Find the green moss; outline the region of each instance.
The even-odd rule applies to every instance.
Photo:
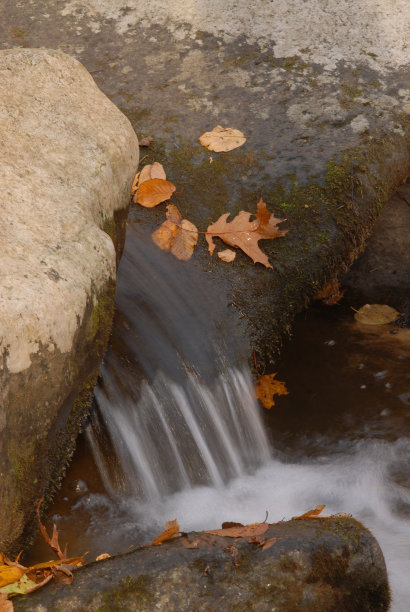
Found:
[[[105,612],[122,611],[127,612],[131,609],[137,610],[139,606],[145,604],[153,604],[154,600],[154,595],[150,585],[150,581],[148,577],[144,575],[136,577],[126,577],[115,589],[111,590],[103,595],[103,604],[97,608],[97,612]]]

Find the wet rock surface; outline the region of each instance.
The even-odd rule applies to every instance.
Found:
[[[75,571],[74,582],[71,586],[49,585],[27,597],[19,597],[13,600],[15,611],[46,612],[114,611],[153,610],[256,610],[260,611],[319,610],[380,611],[388,609],[390,597],[383,555],[371,533],[355,520],[347,518],[292,521],[271,525],[264,535],[264,539],[277,538],[266,551],[246,540],[195,533],[191,533],[158,547],[152,547],[94,563]],[[198,548],[186,548],[186,546],[199,540]]]
[[[129,122],[97,87],[83,66],[74,59],[58,51],[12,49],[0,52],[1,140],[0,144],[2,271],[0,310],[1,346],[0,405],[0,547],[2,551],[21,546],[23,530],[31,527],[36,500],[57,483],[63,467],[72,451],[108,341],[112,321],[117,257],[123,248],[130,187],[138,160],[138,142]]]
[[[273,357],[296,312],[306,305],[333,273],[349,265],[357,257],[383,205],[408,174],[410,165],[408,146],[410,100],[408,63],[409,25],[405,2],[330,1],[323,10],[315,1],[299,3],[254,1],[190,3],[180,1],[144,3],[140,0],[67,0],[63,2],[36,0],[24,5],[5,0],[0,8],[2,39],[4,46],[55,46],[82,60],[106,95],[128,116],[139,136],[153,136],[154,142],[144,153],[144,162],[161,161],[178,190],[172,199],[183,215],[203,231],[224,212],[253,211],[261,194],[276,217],[285,218],[291,231],[282,239],[261,244],[273,264],[273,270],[265,270],[239,253],[232,265],[223,263],[215,256],[210,260],[203,240],[190,264],[206,269],[220,288],[221,294],[245,323],[254,348],[268,357]],[[211,154],[196,141],[199,135],[219,124],[241,129],[248,138],[244,146],[228,154]],[[164,219],[164,206],[154,210],[133,210],[134,222],[152,232]]]

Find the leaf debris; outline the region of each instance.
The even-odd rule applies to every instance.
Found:
[[[256,396],[261,402],[265,409],[269,409],[276,404],[273,399],[273,395],[287,395],[289,393],[284,382],[275,379],[277,373],[261,376],[258,380],[255,386],[255,392]]]
[[[206,132],[198,139],[203,146],[214,152],[227,152],[237,148],[244,144],[246,142],[246,138],[241,131],[233,128],[224,128],[218,124],[212,131]]]

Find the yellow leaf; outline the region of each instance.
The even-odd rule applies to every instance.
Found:
[[[354,316],[358,322],[370,325],[381,325],[390,323],[396,320],[400,315],[400,313],[390,306],[377,304],[366,304],[357,311]]]
[[[255,386],[255,391],[256,397],[260,400],[262,404],[266,409],[269,409],[276,404],[273,399],[273,395],[287,395],[288,393],[285,383],[274,379],[277,373],[269,375],[265,375],[259,378]]]
[[[246,142],[246,139],[241,131],[231,128],[224,128],[218,125],[212,131],[204,133],[199,139],[200,143],[205,147],[212,151],[219,152],[225,152],[230,151],[242,145]]]
[[[168,204],[166,213],[167,219],[152,235],[152,239],[158,247],[167,252],[170,252],[179,259],[187,262],[191,257],[198,238],[198,232],[196,227],[192,223],[185,219],[183,219],[176,206]]]
[[[235,252],[230,249],[226,249],[217,253],[218,257],[223,261],[227,262],[231,262],[235,259],[236,255],[236,252]]]
[[[140,185],[137,192],[134,197],[134,202],[148,208],[154,207],[163,202],[168,200],[176,189],[174,183],[158,178],[154,178],[145,181]]]
[[[160,535],[156,537],[150,545],[155,546],[162,545],[166,541],[173,539],[179,536],[179,532],[180,530],[179,525],[176,519],[170,521],[165,524],[165,530]]]
[[[96,561],[99,561],[107,559],[111,557],[108,553],[102,553],[96,557]]]
[[[9,584],[16,582],[25,572],[25,570],[18,567],[5,565],[0,565],[0,587],[3,587]]]

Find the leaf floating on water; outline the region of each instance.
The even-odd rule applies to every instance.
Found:
[[[358,322],[370,325],[382,325],[390,323],[396,320],[401,315],[398,311],[388,305],[372,304],[366,304],[355,313],[354,317]]]
[[[153,178],[143,181],[140,185],[134,197],[134,202],[139,204],[147,208],[152,208],[165,201],[169,200],[176,189],[175,185],[171,182],[160,178]]]
[[[276,380],[275,377],[277,373],[266,375],[259,378],[255,386],[255,392],[256,396],[261,402],[265,409],[269,409],[276,404],[273,399],[273,395],[287,395],[289,393],[286,387],[286,383]]]
[[[156,538],[152,541],[151,545],[154,546],[162,545],[166,541],[173,539],[179,536],[180,528],[178,523],[176,519],[170,521],[165,524],[165,530]]]
[[[40,506],[43,500],[41,498],[37,504],[36,513],[37,519],[39,526],[40,531],[43,538],[49,546],[57,555],[61,559],[66,559],[66,554],[61,551],[59,543],[59,539],[57,527],[55,523],[53,523],[53,528],[52,537],[50,538],[45,527],[41,522],[40,515]]]
[[[202,145],[212,151],[219,152],[225,152],[230,151],[242,145],[246,142],[246,138],[243,133],[239,130],[231,128],[224,128],[218,125],[211,132],[206,132],[198,139]]]
[[[264,534],[269,528],[269,525],[266,523],[254,523],[254,524],[242,526],[243,527],[232,527],[224,529],[210,530],[205,531],[204,533],[208,534],[234,538],[241,538],[252,537]]]
[[[156,230],[152,233],[152,239],[158,247],[167,252],[171,252],[174,256],[183,261],[187,261],[191,258],[193,251],[198,239],[198,231],[194,224],[185,219],[183,219],[176,206],[172,205],[167,205],[167,220]]]
[[[256,219],[250,220],[252,213],[243,211],[240,211],[236,217],[231,221],[227,221],[230,213],[223,214],[216,222],[207,228],[206,239],[208,243],[209,253],[213,254],[215,247],[213,239],[216,236],[222,239],[228,246],[238,247],[250,257],[254,263],[260,263],[268,268],[272,268],[268,258],[259,248],[258,241],[262,239],[276,238],[284,235],[288,230],[278,230],[277,224],[285,220],[276,218],[266,208],[266,204],[260,199],[257,210]]]
[[[293,517],[292,516],[292,520],[300,520],[312,518],[324,518],[326,517],[321,517],[319,516],[325,507],[325,505],[317,505],[315,509],[310,510],[307,512],[299,516]]]
[[[230,249],[226,249],[217,253],[218,256],[222,261],[227,262],[231,262],[235,259],[236,255],[236,252],[235,252]]]

